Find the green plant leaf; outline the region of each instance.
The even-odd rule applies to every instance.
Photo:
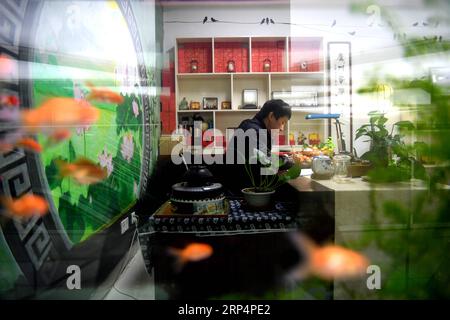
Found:
[[[397,122],[393,125],[399,127],[401,129],[410,130],[414,130],[415,128],[412,122],[408,121],[401,121]]]
[[[61,187],[62,181],[62,180],[59,174],[59,169],[55,162],[58,160],[67,161],[67,159],[60,156],[59,157],[52,159],[49,165],[45,167],[45,172],[50,189],[54,189],[58,187]]]
[[[377,122],[378,126],[384,126],[384,124],[389,120],[386,117],[382,116],[380,116]]]
[[[300,175],[301,171],[301,167],[298,165],[294,165],[287,171],[286,176],[290,177],[288,178],[290,179],[294,179],[296,178]]]
[[[70,142],[69,140],[69,162],[71,162],[75,161],[76,157],[76,153],[71,140]]]

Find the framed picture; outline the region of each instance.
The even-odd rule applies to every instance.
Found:
[[[249,105],[256,106],[258,105],[258,90],[256,89],[244,89],[243,92],[243,106]]]
[[[222,101],[221,105],[221,109],[224,110],[230,110],[231,108],[231,102],[229,101]]]
[[[342,126],[342,132],[345,143],[345,150],[351,152],[353,149],[353,140],[352,101],[352,89],[351,66],[351,42],[328,42],[328,74],[329,96],[329,113],[339,113]],[[331,119],[328,125],[329,133],[332,134]]]
[[[204,97],[203,100],[203,109],[206,110],[211,110],[218,109],[218,98],[212,97]]]
[[[190,103],[190,109],[193,110],[199,110],[200,108],[200,102],[192,101]]]
[[[286,102],[292,107],[318,107],[318,91],[272,91],[272,99],[280,99]]]

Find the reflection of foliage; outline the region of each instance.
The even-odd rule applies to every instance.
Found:
[[[450,157],[448,145],[446,140],[450,130],[449,104],[448,99],[440,94],[438,88],[434,87],[429,81],[414,82],[410,87],[420,87],[430,93],[432,105],[426,107],[426,111],[420,111],[413,131],[417,138],[426,137],[432,142],[425,148],[421,148],[422,154],[443,165],[430,174],[426,191],[412,191],[413,199],[412,205],[407,207],[398,202],[393,201],[382,203],[382,209],[385,216],[400,224],[413,218],[415,223],[435,224],[436,228],[426,229],[413,229],[409,226],[406,233],[402,233],[394,240],[384,242],[381,231],[375,239],[380,248],[394,258],[399,256],[398,247],[408,251],[408,260],[409,268],[416,271],[411,273],[406,279],[408,290],[400,290],[395,280],[399,277],[387,278],[384,292],[387,297],[424,298],[448,298],[450,294],[449,282],[450,278],[448,259],[445,255],[449,252],[448,242],[444,237],[439,235],[437,227],[441,223],[450,221],[450,203],[448,191],[440,187],[438,182],[449,182],[450,174],[448,163]],[[389,174],[388,169],[380,169],[375,174],[384,175]],[[372,204],[375,209],[378,203],[372,198]],[[374,219],[373,223],[376,224],[380,222]]]
[[[389,182],[409,180],[412,172],[415,178],[425,179],[425,171],[423,167],[417,160],[415,156],[417,154],[416,145],[423,148],[423,144],[416,144],[409,146],[403,141],[404,136],[402,132],[414,130],[414,125],[409,121],[401,121],[394,123],[390,132],[387,130],[385,125],[388,120],[383,113],[373,111],[369,113],[369,124],[362,125],[356,132],[356,139],[363,137],[370,137],[370,145],[370,149],[360,157],[363,159],[371,161],[375,168],[368,174],[372,182]],[[399,132],[394,132],[395,128]]]
[[[405,44],[404,51],[406,57],[422,55],[434,53],[441,53],[446,51],[450,51],[450,41],[439,41],[437,36],[430,39],[427,38],[423,39],[412,39]]]
[[[450,199],[448,190],[444,189],[439,183],[448,184],[450,177],[449,163],[450,159],[450,149],[447,142],[450,131],[450,109],[448,96],[444,96],[438,87],[429,80],[406,81],[397,79],[391,83],[395,90],[400,88],[421,89],[430,95],[431,105],[419,106],[413,126],[408,125],[411,135],[418,140],[426,140],[428,144],[416,143],[412,146],[398,145],[397,153],[404,158],[408,158],[412,150],[419,153],[422,159],[427,159],[429,163],[434,163],[436,167],[427,178],[427,183],[423,185],[424,191],[411,190],[412,203],[408,206],[396,201],[378,203],[372,190],[371,203],[373,210],[381,209],[385,217],[391,218],[394,224],[407,224],[406,232],[398,232],[396,237],[392,239],[385,239],[385,233],[380,231],[371,236],[381,250],[392,259],[394,264],[402,264],[407,263],[406,271],[397,270],[387,275],[384,280],[383,289],[379,296],[387,298],[412,298],[416,299],[439,298],[450,298],[450,263],[448,257],[449,248],[448,241],[448,229],[442,229],[442,223],[450,222]],[[373,174],[379,177],[385,177],[393,174],[389,166],[384,168],[380,166]],[[406,262],[400,259],[401,254],[400,250],[406,251]],[[425,225],[429,228],[411,228],[411,220],[416,226]],[[372,224],[376,225],[380,223],[372,213]],[[376,82],[375,78],[370,82]]]
[[[450,100],[448,95],[444,95],[441,88],[425,77],[411,81],[406,79],[390,77],[383,79],[374,72],[365,87],[358,90],[359,93],[376,92],[376,88],[379,83],[387,83],[396,91],[402,89],[411,89],[411,92],[423,92],[429,95],[431,104],[421,105],[414,101],[407,107],[413,107],[415,118],[409,132],[412,139],[419,141],[426,141],[427,144],[416,142],[411,146],[407,146],[404,152],[416,151],[418,160],[433,164],[424,184],[419,188],[410,187],[410,201],[407,205],[403,202],[393,200],[382,202],[376,198],[376,190],[370,192],[371,218],[370,224],[377,225],[381,223],[374,213],[378,210],[383,213],[382,219],[389,218],[394,224],[407,226],[403,229],[396,231],[384,231],[368,232],[352,245],[361,250],[367,247],[369,243],[375,243],[389,259],[390,263],[394,270],[385,274],[382,279],[382,288],[377,294],[379,298],[446,299],[450,298],[450,259],[448,259],[450,230],[446,227],[450,221],[450,200],[448,186],[450,179],[450,150],[448,142],[450,131]],[[411,38],[399,27],[400,19],[396,18],[384,7],[380,7],[384,23],[391,26],[394,36],[403,47],[404,57],[425,56],[436,53],[443,53],[444,62],[449,53],[450,43],[437,37]],[[448,15],[442,15],[443,10],[435,10],[436,14],[428,19],[428,23],[449,22]],[[366,13],[366,9],[370,2],[354,4],[351,8],[361,13]],[[389,167],[380,167],[376,173],[377,175],[389,174]],[[421,69],[415,58],[414,69]],[[427,5],[433,3],[438,1],[427,1]]]

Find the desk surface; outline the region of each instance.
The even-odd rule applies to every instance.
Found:
[[[377,190],[381,191],[386,190],[426,190],[427,188],[426,184],[420,180],[412,180],[409,182],[385,183],[370,183],[362,180],[362,178],[351,178],[348,182],[338,183],[332,179],[326,180],[313,180],[310,175],[302,175],[301,177],[287,182],[298,191],[303,192],[330,191],[338,192],[359,191],[364,191]],[[447,190],[450,186],[441,186]]]

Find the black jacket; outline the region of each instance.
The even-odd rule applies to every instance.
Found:
[[[239,156],[245,155],[245,160],[247,161],[254,156],[253,150],[249,149],[255,147],[266,154],[270,157],[271,147],[271,138],[270,131],[266,127],[262,119],[256,115],[254,118],[242,121],[237,129],[241,129],[249,135],[245,139],[245,150],[237,150],[238,146],[238,140],[237,136],[238,132],[236,132],[229,144],[226,152],[233,152],[235,161]],[[254,134],[250,134],[250,130],[254,130]]]

